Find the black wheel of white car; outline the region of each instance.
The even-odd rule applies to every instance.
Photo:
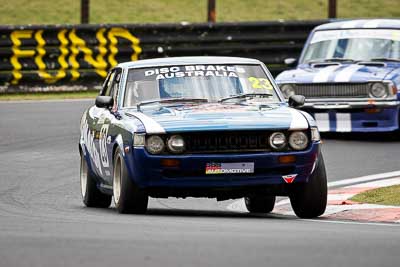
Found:
[[[274,196],[256,196],[252,197],[245,197],[245,204],[248,211],[252,213],[268,213],[272,211],[274,207],[276,197]]]
[[[134,184],[129,177],[127,169],[119,148],[117,148],[115,153],[114,162],[113,185],[113,193],[115,205],[119,213],[127,213],[142,214],[146,212],[148,204],[148,195],[141,189]]]
[[[85,158],[81,152],[80,175],[80,182],[82,199],[84,204],[88,207],[93,207],[106,208],[110,206],[112,197],[109,195],[103,194],[98,188],[94,176],[88,168],[87,163]]]
[[[325,167],[323,158],[320,153],[317,164],[307,183],[298,184],[294,184],[290,194],[290,199],[291,205],[296,215],[301,218],[313,218],[322,215],[325,211],[327,203],[327,180]]]

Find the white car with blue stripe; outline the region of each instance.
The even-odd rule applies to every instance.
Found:
[[[275,78],[286,98],[296,93],[306,97],[306,102],[303,109],[313,115],[321,132],[389,132],[399,130],[400,84],[400,20],[380,19],[354,20],[329,23],[316,27],[309,36],[299,60],[291,58],[284,61],[291,66],[297,65],[295,69],[284,71]]]
[[[272,212],[276,196],[289,196],[294,210],[299,217],[310,218],[323,214],[327,201],[327,182],[319,134],[315,121],[310,115],[295,108],[304,104],[304,96],[291,96],[287,103],[263,62],[253,59],[222,57],[182,57],[144,60],[119,64],[110,71],[95,104],[85,111],[81,120],[81,135],[79,146],[81,161],[80,179],[83,202],[87,207],[110,207],[112,195],[116,208],[120,213],[146,213],[149,197],[161,198],[170,197],[206,197],[224,200],[244,197],[249,212]]]

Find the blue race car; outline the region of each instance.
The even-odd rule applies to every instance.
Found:
[[[277,76],[276,80],[286,98],[294,94],[301,94],[307,98],[303,109],[313,115],[321,132],[390,132],[399,130],[400,82],[400,20],[386,20],[375,19],[371,20],[355,20],[329,23],[317,27],[311,32],[295,69],[283,72]],[[293,66],[297,64],[297,59],[285,59],[286,63]]]
[[[143,213],[147,211],[148,197],[162,198],[171,197],[206,197],[224,200],[244,197],[247,209],[251,212],[272,212],[276,196],[289,196],[294,210],[299,217],[308,218],[319,216],[325,211],[327,199],[327,182],[323,158],[321,154],[319,133],[314,120],[310,115],[294,108],[304,105],[304,97],[297,95],[291,96],[288,105],[264,64],[257,60],[252,59],[221,57],[182,57],[145,60],[120,64],[110,71],[94,106],[87,109],[82,116],[79,149],[81,157],[80,179],[83,202],[87,207],[109,207],[113,195],[116,209],[121,213]]]

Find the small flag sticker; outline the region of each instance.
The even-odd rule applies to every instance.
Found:
[[[283,180],[287,183],[289,184],[293,183],[295,179],[297,176],[297,174],[292,174],[290,175],[282,176]]]

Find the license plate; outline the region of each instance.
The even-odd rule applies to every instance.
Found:
[[[206,166],[205,173],[208,174],[233,174],[250,173],[254,173],[254,163],[252,162],[247,162],[243,163],[207,163]]]

